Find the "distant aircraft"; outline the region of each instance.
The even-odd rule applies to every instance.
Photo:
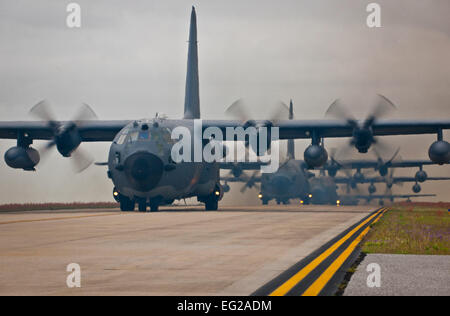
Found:
[[[385,200],[388,200],[393,203],[395,199],[407,199],[408,202],[411,202],[411,198],[430,197],[435,197],[437,194],[385,194],[381,195],[355,195],[341,196],[340,205],[357,205],[360,200],[366,200],[367,204],[374,200],[379,200],[379,205],[381,206],[385,205]]]
[[[424,166],[437,164],[435,162],[423,160],[402,160],[394,161],[395,155],[391,160],[385,162],[380,158],[377,160],[356,160],[336,161],[333,157],[322,167],[316,169],[323,169],[327,170],[329,176],[334,177],[337,175],[338,171],[352,169],[357,170],[354,176],[355,179],[360,179],[364,177],[361,169],[372,169],[375,171],[379,172],[380,176],[384,177],[388,175],[389,169],[396,168],[411,168],[415,167],[419,168],[415,175],[416,180],[421,183],[426,181],[428,174],[423,169]]]
[[[228,182],[245,182],[240,191],[244,193],[246,189],[255,187],[260,191],[258,196],[263,205],[267,205],[269,201],[274,200],[279,204],[289,204],[291,199],[300,199],[307,203],[309,202],[310,188],[309,178],[314,175],[306,170],[304,165],[295,160],[295,149],[294,140],[290,139],[288,145],[287,157],[276,172],[272,173],[265,173],[259,176],[259,167],[265,163],[255,162],[229,163],[219,163],[220,169],[230,169],[230,175],[221,177],[228,189]],[[293,120],[293,103],[291,99],[289,107],[289,120]],[[255,170],[250,178],[243,171],[245,170]],[[258,184],[260,181],[261,185]]]
[[[192,8],[190,25],[184,117],[178,120],[167,119],[157,115],[153,118],[138,120],[88,120],[96,117],[89,106],[85,105],[77,118],[71,121],[57,121],[51,115],[45,102],[39,102],[30,112],[39,117],[41,121],[30,121],[0,122],[0,138],[16,140],[18,144],[5,152],[5,161],[8,167],[30,171],[34,170],[40,160],[40,153],[31,146],[35,140],[48,140],[47,149],[55,147],[63,157],[75,157],[80,171],[94,161],[77,149],[82,142],[112,142],[109,153],[107,174],[114,184],[113,196],[119,203],[123,211],[133,211],[137,202],[140,211],[146,211],[148,204],[152,210],[156,211],[160,205],[170,203],[176,199],[195,197],[201,202],[205,203],[206,210],[216,210],[224,192],[219,181],[219,165],[215,162],[208,163],[204,161],[196,162],[187,161],[174,163],[171,153],[175,140],[171,139],[172,133],[176,127],[184,127],[194,135],[199,131],[201,135],[209,128],[216,128],[224,134],[228,128],[243,128],[248,133],[254,130],[271,145],[272,135],[262,133],[270,127],[278,128],[279,139],[312,139],[312,144],[305,150],[305,160],[311,168],[325,165],[328,155],[320,140],[331,137],[350,137],[352,145],[361,152],[365,152],[379,141],[376,136],[394,135],[437,134],[437,140],[429,148],[430,159],[436,163],[442,164],[450,162],[450,144],[443,140],[443,130],[450,129],[450,120],[379,120],[379,111],[377,110],[364,121],[358,121],[350,119],[302,121],[298,120],[232,120],[201,120],[201,131],[193,130],[200,114],[196,11]],[[382,104],[376,109],[381,109],[392,103],[385,98],[380,96]],[[193,143],[200,141],[203,147],[208,145],[212,140],[195,138]]]
[[[394,184],[402,184],[408,182],[415,183],[411,190],[415,193],[420,193],[422,188],[415,177],[381,177],[363,178],[355,181],[355,178],[341,177],[332,178],[336,184],[347,184],[349,187],[354,188],[359,184],[367,183],[370,184],[368,188],[368,193],[372,194],[376,193],[377,189],[374,183],[385,183],[387,189],[391,189]],[[427,181],[446,181],[450,180],[450,177],[427,177]]]

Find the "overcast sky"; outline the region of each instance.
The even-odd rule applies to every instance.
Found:
[[[0,106],[1,120],[18,120],[31,119],[27,113],[32,106],[44,98],[53,102],[58,119],[69,119],[81,102],[89,103],[101,119],[116,119],[152,117],[158,112],[167,114],[171,118],[180,118],[183,111],[189,17],[192,3],[197,7],[198,24],[201,110],[203,118],[223,118],[225,108],[240,97],[245,97],[255,116],[262,118],[275,101],[293,99],[296,119],[321,119],[329,105],[337,98],[343,98],[357,115],[363,116],[373,95],[380,93],[391,99],[400,109],[391,117],[425,119],[450,118],[450,0],[423,1],[417,0],[378,1],[382,9],[382,28],[367,28],[366,5],[372,1],[336,0],[294,1],[231,0],[180,1],[78,1],[82,10],[82,29],[69,29],[66,25],[66,6],[70,1],[0,0]],[[75,175],[70,168],[70,162],[55,153],[33,173],[10,169],[0,159],[0,203],[50,201],[86,201],[111,200],[112,182],[106,178],[106,168],[93,166],[83,173]],[[428,146],[435,140],[435,135],[386,138],[393,143],[401,145],[402,158],[427,159]],[[437,200],[448,200],[449,184],[425,183],[423,193],[439,193]],[[83,144],[100,161],[106,160],[109,144]],[[450,166],[425,168],[433,176],[450,175]],[[297,141],[297,157],[302,158],[307,141]],[[0,141],[2,155],[15,141]],[[411,183],[394,192],[411,192]],[[398,175],[414,175],[415,171],[398,171]],[[327,141],[329,147],[337,146],[339,142]],[[252,192],[249,199],[255,200],[256,192]]]

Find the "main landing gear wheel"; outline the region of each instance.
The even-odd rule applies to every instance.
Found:
[[[269,202],[267,199],[263,199],[262,202],[263,205],[268,205],[268,201]]]
[[[134,211],[135,206],[135,202],[126,197],[122,196],[120,200],[120,207],[121,211],[126,212]]]
[[[150,210],[153,212],[157,212],[159,210],[160,200],[158,199],[150,199]]]
[[[147,204],[145,200],[143,201],[139,201],[138,204],[138,208],[139,212],[146,212],[147,208]]]

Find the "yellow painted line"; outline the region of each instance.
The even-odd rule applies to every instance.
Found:
[[[375,217],[385,210],[385,207],[368,218],[348,233],[342,238],[321,254],[293,276],[274,291],[269,296],[283,296],[286,294],[302,280],[322,262],[328,257],[363,226],[370,221]]]
[[[361,241],[364,236],[369,232],[370,226],[369,226],[361,232],[361,233],[349,246],[320,276],[301,296],[317,296],[337,271],[347,259],[358,245]],[[383,216],[384,210],[379,217],[374,220],[372,224],[374,224]]]
[[[120,213],[118,214],[97,214],[93,215],[73,216],[64,217],[48,218],[38,219],[22,220],[8,221],[4,222],[0,222],[0,225],[10,224],[21,223],[37,222],[48,221],[58,220],[73,219],[83,218],[94,217],[107,216],[120,215]]]

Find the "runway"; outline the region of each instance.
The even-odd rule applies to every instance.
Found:
[[[368,206],[342,207],[322,206],[270,206],[261,207],[223,207],[218,212],[206,212],[200,207],[182,207],[164,208],[158,213],[121,212],[117,210],[85,210],[0,213],[0,295],[214,295],[250,295],[334,238],[372,213],[376,208]],[[66,284],[67,273],[66,268],[72,262],[81,266],[81,288],[68,288]]]

